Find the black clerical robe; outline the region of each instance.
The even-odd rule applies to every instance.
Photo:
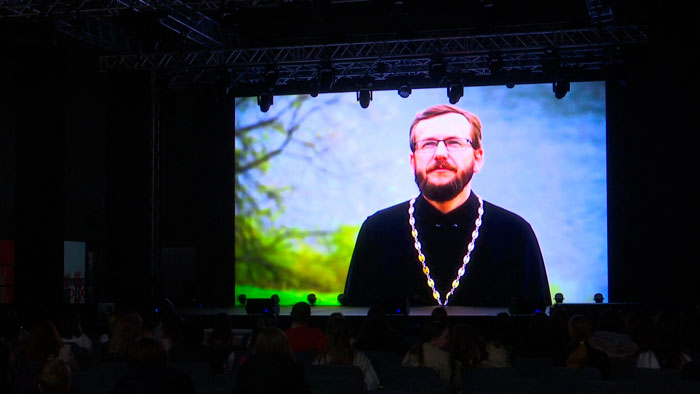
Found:
[[[484,211],[478,237],[465,273],[447,305],[510,307],[515,301],[539,306],[552,305],[545,266],[537,238],[530,224],[518,215],[488,202],[484,201]],[[419,261],[409,223],[408,201],[374,213],[366,219],[359,232],[347,277],[343,299],[343,305],[364,306],[383,304],[394,304],[408,300],[412,306],[424,306],[437,305]],[[473,191],[466,202],[447,214],[443,214],[420,196],[416,198],[414,216],[419,240],[433,279],[443,301],[457,275],[475,227],[479,203]]]

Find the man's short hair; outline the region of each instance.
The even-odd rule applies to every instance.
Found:
[[[292,322],[307,323],[310,318],[311,314],[311,309],[309,304],[305,302],[298,302],[293,306],[291,311],[290,316]]]
[[[432,106],[416,114],[409,131],[410,145],[412,151],[415,151],[414,128],[421,121],[449,113],[456,113],[465,117],[472,126],[472,133],[471,137],[474,150],[481,148],[482,130],[482,126],[479,118],[475,115],[467,111],[452,105],[444,104]]]

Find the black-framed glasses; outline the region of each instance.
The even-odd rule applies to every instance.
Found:
[[[426,153],[430,153],[435,152],[440,142],[444,143],[447,150],[450,151],[460,151],[465,150],[473,146],[472,140],[469,138],[462,138],[452,137],[445,139],[427,139],[419,141],[416,141],[414,148],[416,152]]]

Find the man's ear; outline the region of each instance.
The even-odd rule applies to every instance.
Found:
[[[482,148],[478,148],[480,149],[474,149],[474,160],[473,171],[474,173],[478,173],[481,169],[483,165],[484,157],[484,152]]]

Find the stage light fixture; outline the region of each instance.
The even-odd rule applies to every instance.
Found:
[[[241,305],[245,305],[247,300],[247,296],[244,294],[239,294],[237,298],[239,302]]]
[[[398,95],[403,98],[408,98],[412,92],[412,91],[411,87],[404,85],[402,85],[398,90]]]
[[[451,104],[457,104],[463,95],[463,85],[452,85],[448,87],[447,92],[448,97]]]
[[[273,95],[269,93],[264,93],[258,96],[258,104],[262,112],[267,112],[272,104],[273,104]]]
[[[557,81],[553,82],[553,91],[557,99],[562,99],[570,90],[570,83],[567,81]]]
[[[369,104],[372,99],[372,91],[368,89],[362,89],[357,92],[357,100],[360,104],[362,108],[368,108]]]
[[[315,304],[317,300],[316,296],[314,293],[310,293],[309,295],[308,293],[307,299],[308,303],[312,306],[315,305]]]
[[[556,293],[554,297],[555,302],[556,304],[560,304],[563,303],[564,299],[564,295],[561,293]]]
[[[594,302],[598,304],[602,303],[604,299],[604,296],[600,293],[596,293],[593,298]]]

